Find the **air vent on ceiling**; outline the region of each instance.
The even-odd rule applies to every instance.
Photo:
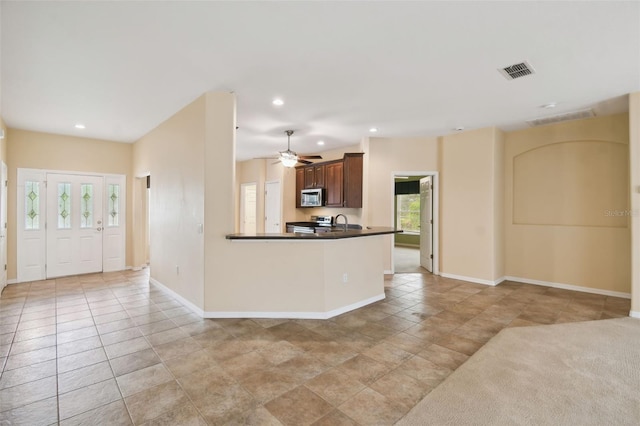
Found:
[[[531,65],[526,61],[522,61],[524,62],[497,69],[507,80],[511,80],[526,76],[535,73],[535,71]]]
[[[593,109],[586,109],[582,110],[564,113],[556,115],[539,118],[528,120],[526,121],[528,125],[532,127],[546,125],[561,122],[573,120],[590,118],[595,116]]]

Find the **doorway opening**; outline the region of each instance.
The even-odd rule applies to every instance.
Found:
[[[245,183],[241,184],[240,211],[240,233],[257,233],[257,185],[254,181],[250,183]]]
[[[393,227],[404,232],[394,235],[392,251],[392,273],[439,273],[438,262],[438,219],[437,172],[422,171],[413,171],[409,172],[392,172],[393,188]]]

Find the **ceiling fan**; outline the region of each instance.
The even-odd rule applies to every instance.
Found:
[[[308,164],[312,164],[312,162],[307,160],[314,159],[322,159],[321,155],[299,155],[295,152],[290,149],[290,136],[295,132],[292,130],[286,130],[285,133],[287,136],[287,150],[279,152],[278,160],[282,163],[284,167],[294,167],[297,163]]]

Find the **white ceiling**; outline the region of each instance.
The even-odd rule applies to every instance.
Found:
[[[237,158],[243,159],[274,154],[286,146],[285,129],[295,129],[291,149],[306,154],[358,143],[375,126],[380,137],[436,136],[451,133],[457,125],[470,129],[495,125],[506,130],[526,127],[525,120],[593,106],[599,116],[626,110],[626,93],[640,91],[640,2],[398,2],[26,2],[1,1],[1,113],[8,127],[129,142],[135,141],[206,91],[234,91],[237,96]],[[526,60],[536,69],[536,74],[507,82],[496,69]],[[276,96],[286,101],[281,108],[270,104]],[[558,102],[553,110],[539,107],[550,102]],[[83,131],[73,128],[79,121],[87,126]],[[315,144],[321,139],[327,142],[322,149]]]

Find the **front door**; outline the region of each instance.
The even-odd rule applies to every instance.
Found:
[[[102,271],[103,199],[103,178],[94,176],[72,175],[49,173],[47,177],[47,203],[46,256],[47,260],[46,273],[47,278],[90,273]]]
[[[420,265],[430,272],[433,272],[433,234],[432,230],[433,214],[432,187],[432,176],[427,177],[420,179]]]

